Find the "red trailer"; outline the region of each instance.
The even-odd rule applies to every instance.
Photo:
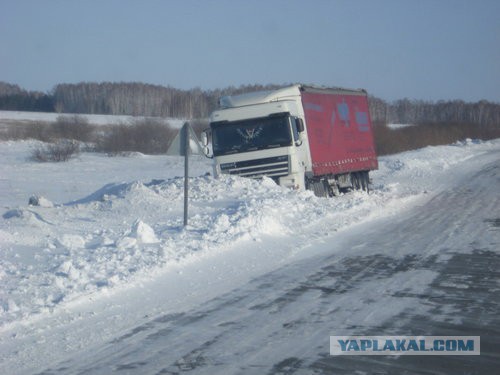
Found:
[[[328,89],[320,89],[303,87],[302,96],[302,101],[307,129],[312,163],[313,174],[316,176],[349,172],[374,170],[378,168],[377,156],[375,152],[372,128],[370,117],[366,92],[362,90]]]
[[[325,187],[324,182],[328,180],[321,177],[329,177],[335,181],[339,188],[354,186],[368,189],[368,171],[378,169],[378,163],[374,143],[372,127],[369,110],[367,94],[365,90],[331,89],[301,86],[301,97],[307,131],[312,164],[312,183],[320,186],[311,186],[315,191],[319,189],[318,193],[322,194],[321,189]],[[338,191],[334,187],[334,192]]]

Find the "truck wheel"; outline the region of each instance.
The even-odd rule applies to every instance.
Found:
[[[340,190],[337,184],[331,184],[329,185],[330,189],[330,196],[336,197],[340,196]]]
[[[369,187],[369,171],[363,171],[362,173],[364,189],[368,194],[370,190]]]
[[[368,171],[362,171],[356,173],[357,181],[357,185],[359,190],[363,190],[364,191],[369,192],[369,176]]]
[[[360,176],[359,176],[358,172],[352,172],[351,175],[352,186],[353,190],[360,190],[361,186]]]
[[[309,184],[309,189],[312,190],[317,197],[328,197],[329,195],[328,186],[327,182],[323,180],[318,180],[320,181],[310,181]]]
[[[352,172],[351,174],[350,172],[351,186],[353,190],[357,190],[357,177],[355,172]]]
[[[351,173],[351,177],[352,189],[355,190],[362,190],[368,192],[369,192],[369,180],[368,171],[362,171],[360,172],[353,172]]]

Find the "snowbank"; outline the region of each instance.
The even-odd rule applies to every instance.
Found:
[[[0,155],[8,153],[12,164],[0,166],[1,186],[3,210],[0,222],[0,327],[44,313],[85,297],[103,293],[130,282],[153,277],[159,273],[168,272],[171,265],[178,267],[193,261],[201,262],[214,255],[232,251],[237,245],[269,244],[270,252],[276,240],[289,244],[288,255],[305,250],[305,244],[315,239],[329,238],[334,233],[373,218],[399,213],[445,187],[446,182],[438,177],[446,170],[448,179],[453,178],[453,166],[483,152],[500,148],[500,141],[477,143],[470,141],[449,146],[434,147],[381,158],[380,170],[372,174],[374,184],[372,193],[353,192],[334,199],[317,198],[310,192],[295,192],[278,186],[268,179],[258,181],[229,176],[216,180],[204,173],[210,168],[206,160],[193,159],[193,170],[199,175],[190,179],[190,215],[188,228],[182,227],[183,192],[182,166],[182,159],[160,156],[139,158],[108,158],[102,155],[82,154],[80,159],[64,165],[35,165],[19,155],[26,151],[26,142],[0,143]],[[61,191],[57,185],[79,177],[88,183],[73,185],[74,190],[60,194],[69,200],[61,201],[57,196]],[[27,205],[30,194],[40,195],[41,189],[45,200],[39,205]],[[25,204],[11,205],[9,199],[17,203],[18,192],[26,193]],[[151,175],[168,176],[160,181],[144,174],[149,164]],[[57,174],[50,168],[59,168],[61,174]],[[118,182],[129,176],[128,182]],[[24,178],[28,170],[31,178]]]

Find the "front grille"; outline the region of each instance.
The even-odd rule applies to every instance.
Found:
[[[250,160],[220,164],[221,172],[226,174],[237,175],[245,177],[257,178],[265,176],[276,178],[277,177],[285,176],[289,174],[289,158],[286,156],[271,157],[267,158]]]

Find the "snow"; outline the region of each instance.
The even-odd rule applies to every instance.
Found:
[[[138,119],[143,119],[144,117],[131,116],[125,115],[114,115],[92,114],[82,114],[60,113],[38,112],[12,111],[0,110],[0,122],[18,122],[22,123],[37,122],[55,122],[59,116],[78,116],[87,119],[90,124],[97,125],[112,125],[129,124]],[[180,119],[153,117],[147,117],[149,118],[167,122],[174,127],[180,128],[185,121],[185,120]]]
[[[288,285],[279,280],[301,280],[304,270],[319,268],[326,258],[334,257],[339,264],[348,257],[373,254],[372,242],[388,248],[383,256],[404,259],[424,246],[422,240],[408,233],[403,241],[404,225],[387,237],[383,229],[407,217],[433,202],[453,210],[471,210],[446,201],[459,191],[464,178],[487,165],[499,164],[500,140],[481,142],[469,140],[447,146],[433,147],[380,158],[380,169],[372,174],[373,188],[372,193],[351,192],[334,199],[317,198],[310,192],[296,192],[277,186],[270,178],[259,181],[228,176],[215,180],[211,175],[211,160],[196,156],[191,157],[189,189],[189,225],[183,228],[183,161],[182,157],[136,155],[111,157],[87,152],[66,163],[38,163],[29,160],[29,151],[39,143],[34,141],[0,142],[0,328],[0,373],[35,373],[67,359],[83,372],[91,366],[95,356],[107,366],[114,353],[110,341],[126,351],[123,341],[136,346],[127,359],[141,361],[142,356],[150,358],[148,372],[157,371],[154,345],[140,350],[141,340],[155,324],[164,330],[173,329],[180,338],[192,331],[209,341],[218,335],[210,324],[233,324],[234,315],[243,314],[256,324],[245,330],[245,341],[236,329],[214,355],[220,357],[225,350],[229,358],[236,360],[237,352],[260,353],[259,360],[272,362],[273,357],[284,350],[301,346],[301,336],[290,337],[284,349],[282,326],[255,315],[240,311],[217,309],[204,321],[171,328],[166,318],[163,323],[153,323],[167,316],[173,318],[207,303],[207,309],[232,291],[242,289],[237,299],[250,299],[252,306],[266,306],[278,293],[262,294],[262,289],[251,286],[260,283],[272,291],[273,285]],[[415,294],[422,293],[439,276],[437,270],[415,269],[383,279],[380,284],[368,284],[340,296],[329,311],[337,311],[334,319],[345,327],[361,322],[370,326],[412,306]],[[302,321],[321,294],[320,288],[295,303],[295,311],[276,304],[268,311],[312,333],[312,322]],[[429,238],[447,233],[448,246],[460,248],[464,239],[446,218],[435,219],[435,225],[425,229]],[[178,351],[180,369],[193,364],[180,351],[191,347],[188,338],[169,348],[174,356]],[[381,287],[385,291],[370,315],[366,316],[362,308]],[[370,232],[376,240],[349,245],[352,237],[362,238]],[[430,212],[425,210],[411,226],[423,227]],[[446,262],[451,253],[443,250],[437,254],[439,262]],[[270,330],[276,334],[265,343],[258,341]],[[476,233],[473,224],[461,223],[471,234]],[[443,284],[466,290],[463,282]],[[326,288],[333,279],[317,280]],[[416,310],[426,314],[430,308],[423,305]],[[403,290],[408,297],[394,298]],[[126,333],[144,325],[134,335]],[[233,374],[237,367],[224,368]],[[104,368],[89,372],[106,373]],[[394,248],[396,238],[403,242]],[[285,266],[288,272],[278,272]],[[262,345],[268,348],[262,355]]]
[[[408,127],[415,126],[414,124],[405,124],[395,123],[391,123],[387,125],[390,128],[395,130],[404,128]]]

